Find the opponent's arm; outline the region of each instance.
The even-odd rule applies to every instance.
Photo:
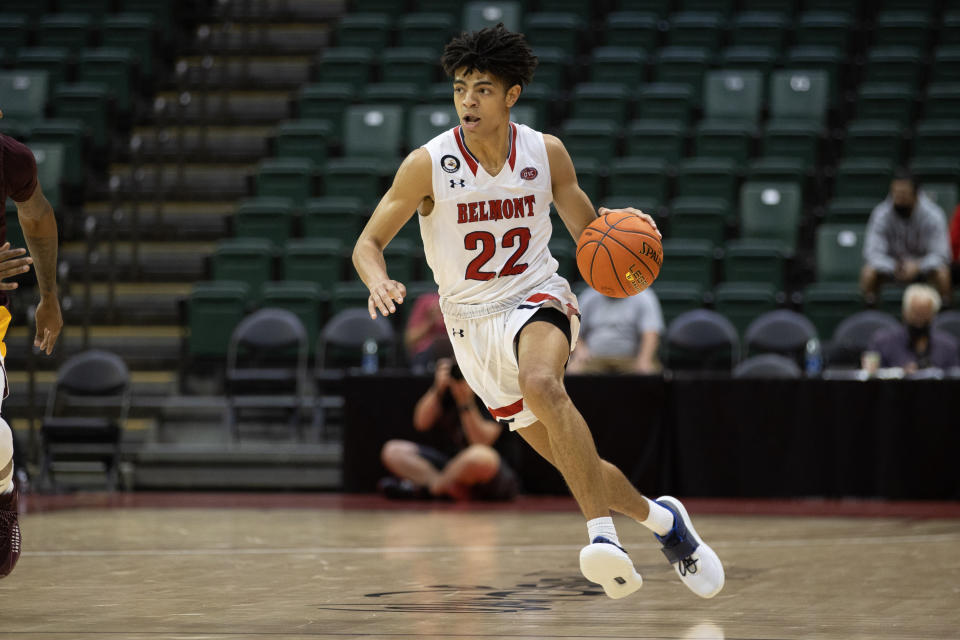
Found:
[[[402,303],[406,290],[403,284],[389,278],[383,254],[383,249],[415,212],[423,199],[432,196],[432,178],[429,152],[422,148],[418,148],[407,156],[396,173],[393,184],[383,197],[362,232],[355,246],[352,257],[355,268],[370,291],[368,307],[371,317],[375,319],[377,309],[385,316],[396,311],[395,303]]]
[[[33,193],[26,202],[17,202],[18,217],[35,270],[40,296],[35,315],[36,327],[35,345],[50,356],[63,324],[57,293],[57,280],[58,230],[53,208],[45,197],[38,182]]]
[[[578,185],[574,165],[562,142],[554,136],[544,134],[544,140],[550,165],[554,203],[564,223],[576,243],[583,231],[597,216],[589,199]],[[656,229],[656,224],[651,216],[631,207],[613,210],[602,207],[598,210],[600,215],[615,211],[629,212],[644,218]]]

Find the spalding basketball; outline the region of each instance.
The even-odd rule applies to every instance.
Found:
[[[579,271],[588,285],[604,295],[617,298],[629,297],[642,291],[652,284],[659,274],[663,258],[662,243],[659,235],[650,223],[638,216],[624,212],[612,212],[601,216],[588,225],[579,238],[576,255]]]

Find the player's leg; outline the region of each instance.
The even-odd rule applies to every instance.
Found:
[[[438,478],[430,488],[432,493],[448,495],[460,499],[467,499],[470,495],[470,488],[488,482],[496,476],[500,463],[499,454],[491,447],[474,443],[453,457],[440,473]]]
[[[0,417],[0,577],[8,575],[13,569],[16,564],[20,554],[20,531],[18,521],[18,494],[13,482],[14,467],[13,460],[13,444],[12,433],[8,424]]]

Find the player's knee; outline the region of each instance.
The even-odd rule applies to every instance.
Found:
[[[533,369],[520,372],[519,381],[522,395],[528,403],[558,403],[566,397],[566,393],[562,383],[552,371]]]

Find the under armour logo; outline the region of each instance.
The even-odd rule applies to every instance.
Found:
[[[454,188],[458,186],[463,187],[465,187],[465,180],[460,178],[459,182],[459,186],[457,183],[458,181],[454,179],[449,180],[450,184],[450,188]]]
[[[464,337],[464,331],[463,329],[459,329],[459,330],[455,328],[453,329],[452,330],[452,335],[453,337],[457,337],[459,331],[459,337]]]

